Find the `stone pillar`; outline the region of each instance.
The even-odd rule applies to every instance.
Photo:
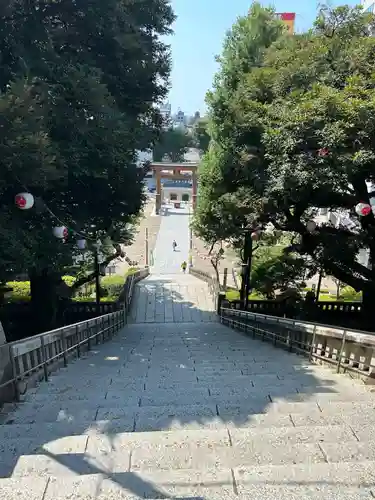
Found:
[[[193,171],[192,176],[192,204],[193,210],[195,210],[197,203],[197,175],[195,171]]]
[[[156,173],[156,196],[155,211],[157,215],[160,213],[161,207],[162,198],[161,200],[162,193],[161,190],[162,190],[161,183],[161,176],[160,171],[157,170]]]

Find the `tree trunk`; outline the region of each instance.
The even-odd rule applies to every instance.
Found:
[[[55,276],[46,269],[44,269],[40,272],[34,271],[29,272],[30,280],[31,302],[33,318],[33,329],[35,333],[42,333],[53,329],[57,327],[58,301],[58,296],[57,291],[58,281]]]

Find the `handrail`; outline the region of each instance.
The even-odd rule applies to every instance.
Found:
[[[82,349],[91,350],[93,340],[96,345],[109,339],[126,324],[128,314],[131,304],[135,284],[141,279],[147,276],[149,272],[148,268],[139,271],[129,276],[124,285],[126,292],[122,302],[123,306],[117,311],[56,329],[0,346],[0,359],[11,368],[11,372],[5,381],[0,384],[0,392],[7,392],[6,401],[14,400],[19,401],[21,395],[25,393],[29,381],[36,379],[48,381],[49,373],[57,367],[58,362],[62,361],[64,366],[67,366],[69,358],[73,356],[80,357]],[[23,391],[21,385],[25,385],[25,389]]]
[[[254,338],[259,336],[263,340],[271,341],[274,346],[281,346],[286,348],[290,351],[308,356],[311,361],[336,365],[337,373],[349,371],[354,372],[367,378],[375,378],[375,334],[368,332],[343,328],[336,328],[329,325],[289,319],[220,307],[220,320],[223,324],[247,333],[251,333]]]

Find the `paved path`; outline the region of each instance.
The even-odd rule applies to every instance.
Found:
[[[0,415],[0,500],[133,500],[141,498],[187,500],[240,500],[371,499],[375,494],[375,397],[370,390],[358,382],[324,368],[310,365],[305,359],[262,342],[253,340],[214,321],[205,285],[181,274],[159,273],[140,284],[133,320],[112,342],[98,347],[86,357],[57,372],[49,381],[28,392],[22,405],[4,407]],[[173,261],[166,259],[158,270],[174,271]],[[172,227],[174,222],[169,220],[163,227]]]
[[[151,269],[152,273],[156,275],[165,274],[176,274],[180,273],[180,266],[183,261],[188,262],[189,250],[189,213],[188,208],[175,209],[170,206],[166,206],[155,245],[154,257],[155,261]],[[174,253],[172,243],[175,238],[178,247]]]
[[[130,321],[133,323],[169,323],[194,322],[196,323],[217,321],[212,298],[209,293],[207,284],[189,275],[155,275],[153,274],[139,284],[136,289],[134,304],[131,313],[131,317]]]

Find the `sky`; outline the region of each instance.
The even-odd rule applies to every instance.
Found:
[[[220,54],[225,34],[239,16],[246,14],[252,0],[171,0],[177,19],[173,26],[174,35],[168,38],[172,51],[173,67],[171,77],[171,91],[168,99],[172,106],[172,113],[180,109],[191,116],[197,110],[203,114],[205,110],[205,94],[211,87],[214,75],[217,69],[214,56]],[[296,32],[306,31],[313,24],[321,0],[271,0],[261,2],[266,6],[271,5],[275,7],[277,12],[296,12]],[[330,5],[348,4],[353,5],[357,4],[360,0],[331,0]]]

